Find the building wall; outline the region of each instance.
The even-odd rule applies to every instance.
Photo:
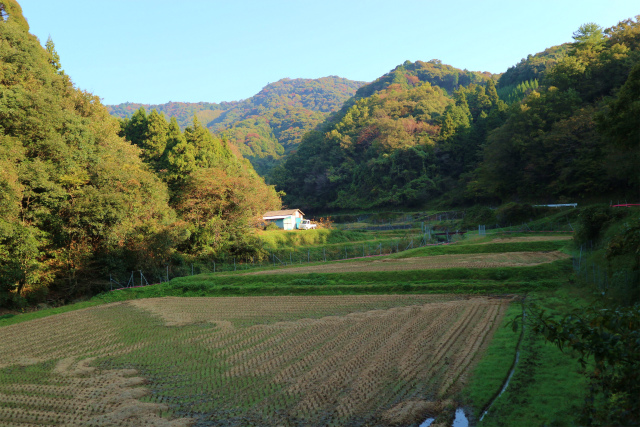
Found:
[[[295,227],[296,226],[295,221],[295,217],[293,216],[289,216],[283,219],[283,229],[286,230],[293,230]]]
[[[275,219],[265,220],[268,222],[272,222],[276,224],[280,228],[286,230],[293,230],[298,229],[301,222],[304,216],[298,211],[293,214],[287,217],[280,219]]]

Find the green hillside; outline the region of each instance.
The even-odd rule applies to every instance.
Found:
[[[337,115],[324,122],[316,131],[306,134],[297,151],[271,173],[271,181],[288,194],[284,202],[306,209],[327,210],[422,206],[438,203],[449,206],[516,201],[554,202],[592,200],[604,197],[637,197],[640,183],[637,167],[639,162],[637,121],[638,77],[640,73],[640,25],[637,20],[629,19],[605,30],[594,24],[584,24],[573,35],[574,43],[553,47],[525,59],[499,77],[455,69],[437,61],[405,63],[368,85],[362,86]]]
[[[184,103],[174,102],[158,105],[127,103],[108,107],[111,114],[121,118],[129,118],[141,107],[148,111],[155,109],[168,118],[175,117],[181,128],[188,126],[194,115],[219,137],[223,138],[236,147],[245,158],[249,159],[260,175],[266,174],[277,161],[296,147],[300,142],[303,135],[324,121],[330,113],[339,110],[345,101],[350,98],[363,83],[333,76],[316,79],[284,79],[267,85],[256,95],[244,101],[215,103]]]

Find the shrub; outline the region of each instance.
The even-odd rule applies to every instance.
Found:
[[[470,208],[465,211],[465,215],[462,224],[463,228],[475,227],[479,225],[494,224],[496,223],[496,216],[495,211],[486,206],[477,205]]]
[[[509,203],[498,208],[496,212],[496,216],[498,223],[504,226],[512,224],[518,224],[528,222],[536,218],[544,215],[548,213],[548,208],[538,207],[534,207],[529,204]]]
[[[592,241],[598,240],[601,236],[601,232],[610,224],[615,220],[623,218],[627,215],[627,211],[622,209],[614,210],[608,206],[604,206],[600,205],[587,207],[581,210],[578,219],[578,225],[575,234],[574,240],[580,245]]]

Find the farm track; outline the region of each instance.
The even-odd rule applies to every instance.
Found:
[[[1,333],[11,339],[0,342],[0,356],[5,368],[0,371],[0,425],[61,425],[182,426],[190,422],[183,418],[171,421],[159,415],[171,409],[185,415],[199,414],[202,425],[338,425],[387,425],[381,414],[399,405],[419,412],[428,402],[450,398],[465,385],[467,373],[482,351],[509,303],[508,299],[451,295],[377,295],[369,296],[245,297],[215,298],[159,298],[111,304],[4,327]],[[115,359],[139,365],[141,370],[107,368],[99,363]],[[169,400],[161,394],[164,386],[172,390]],[[140,376],[140,372],[156,372],[149,377]],[[22,332],[26,340],[16,342]]]
[[[533,266],[551,262],[569,257],[570,256],[558,251],[551,252],[512,252],[504,253],[440,255],[424,257],[417,257],[394,259],[369,259],[360,261],[336,262],[299,267],[290,267],[274,270],[269,270],[239,274],[241,275],[297,274],[316,273],[336,273],[359,272],[422,270],[456,268],[491,268],[510,267]]]

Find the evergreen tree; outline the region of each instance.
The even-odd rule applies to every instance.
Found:
[[[144,147],[144,141],[146,137],[148,129],[147,115],[144,107],[140,107],[132,116],[129,120],[125,119],[122,126],[123,128],[125,138],[132,143],[142,148]]]
[[[486,90],[485,92],[489,100],[490,105],[493,106],[497,105],[499,99],[495,83],[493,79],[491,79],[487,81]]]
[[[46,43],[46,50],[51,57],[49,60],[49,62],[53,67],[57,73],[62,75],[65,72],[61,68],[60,58],[56,50],[53,42],[50,35]]]
[[[168,139],[169,125],[163,115],[159,114],[154,108],[146,119],[146,131],[143,144],[143,159],[148,162],[156,166],[166,148]]]
[[[230,158],[231,154],[223,144],[221,140],[214,138],[210,131],[201,125],[196,115],[194,113],[192,125],[186,128],[184,133],[184,137],[187,143],[192,146],[195,151],[195,157],[198,168],[206,168],[215,167],[226,162]]]

